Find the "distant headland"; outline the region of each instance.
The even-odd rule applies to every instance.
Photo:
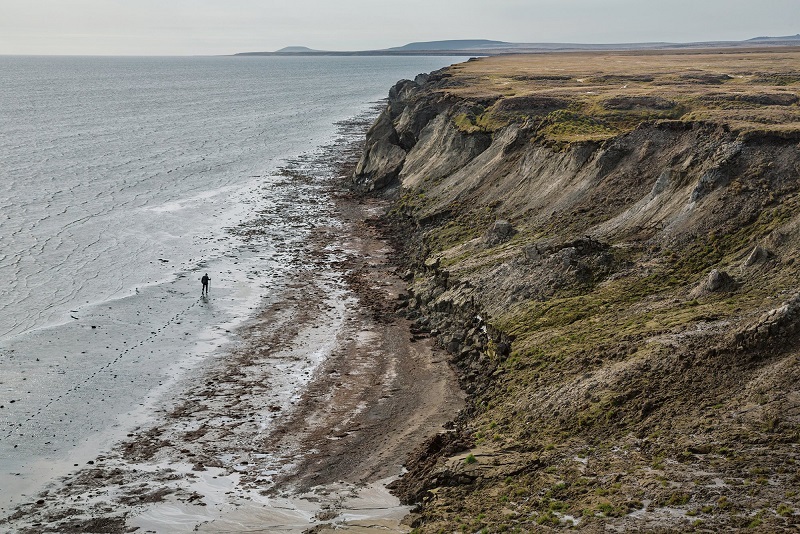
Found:
[[[658,42],[602,44],[574,43],[515,43],[503,41],[480,39],[446,40],[408,43],[402,46],[376,50],[350,51],[335,51],[317,50],[302,46],[289,46],[276,51],[246,52],[235,54],[237,56],[384,56],[433,55],[474,56],[491,56],[496,55],[561,51],[589,51],[660,50],[671,50],[707,48],[744,48],[759,47],[800,46],[800,34],[795,35],[773,37],[762,36],[740,41],[717,41],[682,43]]]

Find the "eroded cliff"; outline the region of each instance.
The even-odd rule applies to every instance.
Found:
[[[471,402],[452,429],[419,447],[395,489],[408,502],[421,502],[413,521],[420,531],[525,531],[562,528],[680,530],[755,527],[770,530],[797,528],[800,484],[796,462],[800,456],[800,253],[800,52],[784,51],[720,54],[579,54],[475,60],[398,84],[371,132],[354,178],[357,188],[395,196],[391,220],[407,272],[410,293],[397,307],[415,322],[414,336],[434,336],[448,355]]]

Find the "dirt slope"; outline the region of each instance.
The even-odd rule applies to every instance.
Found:
[[[800,51],[652,54],[576,54],[478,60],[398,84],[391,92],[389,105],[368,136],[366,150],[354,178],[357,187],[395,197],[391,222],[408,271],[409,294],[404,314],[448,351],[470,403],[452,431],[424,444],[408,462],[410,472],[395,487],[403,499],[422,503],[415,521],[421,531],[535,531],[551,529],[684,531],[753,528],[766,531],[791,530],[800,524],[800,483],[796,463],[800,450],[800,294],[798,245],[800,241]]]

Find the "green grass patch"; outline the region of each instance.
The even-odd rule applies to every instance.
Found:
[[[786,517],[791,517],[794,513],[794,509],[790,506],[784,503],[778,505],[776,512],[779,516]]]
[[[667,500],[666,504],[670,506],[682,506],[687,504],[690,500],[690,495],[685,493],[677,492],[670,495],[669,499]]]
[[[475,133],[492,133],[509,125],[512,121],[507,117],[489,111],[487,112],[481,112],[477,114],[471,112],[467,112],[458,114],[453,117],[453,123],[458,130],[464,133],[470,134]]]
[[[618,135],[622,132],[599,118],[568,110],[557,110],[550,113],[545,120],[545,125],[542,130],[546,137],[553,140],[572,142],[609,139]]]

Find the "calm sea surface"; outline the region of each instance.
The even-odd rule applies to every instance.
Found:
[[[272,293],[288,268],[292,247],[299,245],[326,200],[313,191],[293,188],[276,171],[288,159],[311,152],[334,139],[337,122],[362,114],[397,81],[456,62],[459,58],[49,58],[0,56],[0,369],[0,512],[103,445],[147,413],[149,400],[229,340],[231,330]],[[256,241],[243,239],[226,230],[256,216],[272,227]],[[207,271],[211,278],[211,298],[200,300],[200,276]]]

